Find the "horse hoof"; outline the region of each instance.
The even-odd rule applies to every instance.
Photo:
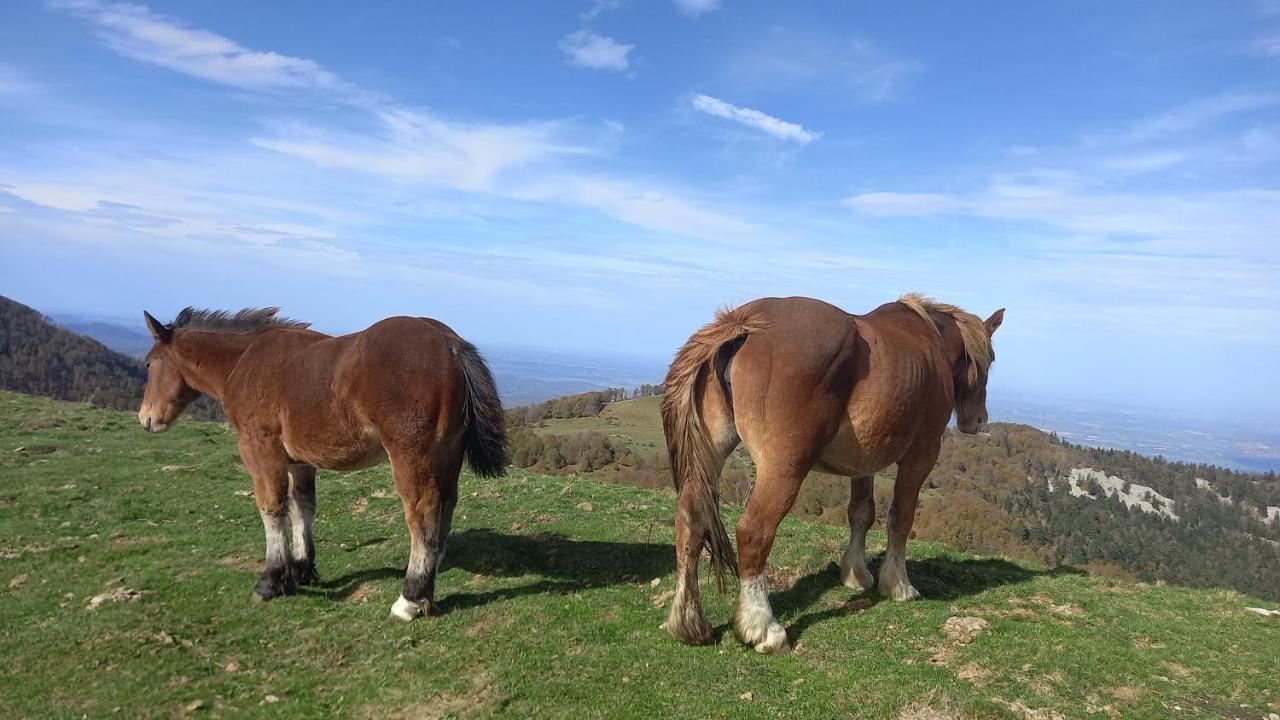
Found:
[[[903,583],[893,587],[886,593],[881,592],[898,602],[915,600],[921,597],[920,593],[911,585],[907,583]]]
[[[299,569],[294,572],[294,584],[299,587],[316,585],[321,581],[315,569],[314,565],[308,567]]]
[[[781,626],[776,624],[770,627],[765,640],[757,644],[754,648],[756,652],[763,654],[777,656],[784,656],[789,654],[792,649],[785,631]]]
[[[843,586],[853,590],[863,591],[872,589],[875,585],[873,576],[865,567],[854,570],[841,567],[841,577]]]
[[[410,622],[421,616],[425,613],[422,603],[418,603],[409,601],[401,595],[390,610],[390,618],[404,622]]]

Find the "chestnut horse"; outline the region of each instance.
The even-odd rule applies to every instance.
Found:
[[[390,459],[395,487],[402,500],[412,547],[402,593],[390,611],[393,618],[408,621],[434,610],[434,586],[451,526],[463,456],[479,476],[500,476],[508,465],[503,412],[490,371],[475,348],[441,322],[426,318],[392,317],[357,333],[336,337],[309,330],[307,324],[277,317],[278,308],[248,309],[233,313],[186,308],[168,326],[143,313],[155,344],[146,357],[148,378],[138,420],[150,432],[161,432],[173,424],[186,406],[203,393],[218,400],[238,433],[239,454],[253,481],[254,495],[266,533],[266,563],[251,597],[256,600],[270,599],[316,581],[313,530],[316,468],[356,471]]]
[[[665,628],[683,643],[702,644],[712,641],[711,626],[702,611],[698,586],[698,560],[706,546],[722,590],[726,568],[740,577],[740,591],[734,615],[734,630],[739,640],[763,653],[784,654],[791,648],[785,631],[775,619],[768,601],[765,568],[777,527],[792,506],[808,472],[814,468],[852,478],[848,510],[851,538],[842,560],[842,581],[851,588],[870,589],[874,583],[865,558],[865,536],[875,519],[873,474],[896,462],[898,469],[888,521],[888,542],[879,577],[879,593],[901,601],[920,597],[905,574],[905,545],[912,526],[920,487],[933,467],[953,408],[960,431],[974,434],[987,422],[986,386],[993,355],[991,337],[1002,321],[1004,309],[983,320],[956,307],[912,293],[858,317],[824,302],[807,298],[765,298],[717,314],[716,319],[696,332],[678,352],[666,378],[661,412],[678,499],[676,523],[677,590]],[[724,461],[740,441],[745,444],[757,467],[756,483],[736,529],[737,559],[719,514],[718,482]]]

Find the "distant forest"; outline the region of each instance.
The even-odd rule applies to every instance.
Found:
[[[0,389],[87,403],[117,409],[136,410],[143,394],[146,380],[146,366],[137,359],[112,351],[97,341],[62,328],[36,310],[0,295]],[[203,419],[222,419],[221,408],[210,398],[202,398],[187,411],[188,415]]]

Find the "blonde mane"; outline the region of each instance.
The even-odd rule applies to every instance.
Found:
[[[912,292],[903,295],[897,300],[925,319],[941,337],[941,332],[929,314],[930,310],[949,315],[954,319],[960,332],[965,350],[970,359],[984,370],[989,367],[993,359],[993,354],[991,340],[984,323],[980,318],[954,305],[939,302],[920,293]]]

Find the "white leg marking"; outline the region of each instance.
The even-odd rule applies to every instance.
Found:
[[[773,616],[768,600],[766,579],[763,573],[759,576],[741,581],[740,594],[735,612],[734,625],[739,638],[746,644],[753,646],[757,652],[765,654],[787,654],[791,649],[785,631]]]
[[[390,611],[390,617],[394,619],[406,622],[411,621],[424,614],[425,610],[422,603],[416,603],[408,600],[402,595],[400,595]]]
[[[889,540],[880,574],[878,585],[878,590],[881,595],[900,601],[919,599],[920,593],[909,583],[905,566],[905,538],[897,539],[896,532],[891,522],[889,529]]]
[[[286,532],[287,520],[285,516],[276,516],[260,513],[264,525],[266,541],[266,551],[265,564],[267,568],[273,568],[285,565],[287,561],[287,543]]]
[[[857,590],[870,590],[874,585],[874,579],[866,564],[865,537],[855,531],[842,558],[841,569],[841,578],[844,586]]]

